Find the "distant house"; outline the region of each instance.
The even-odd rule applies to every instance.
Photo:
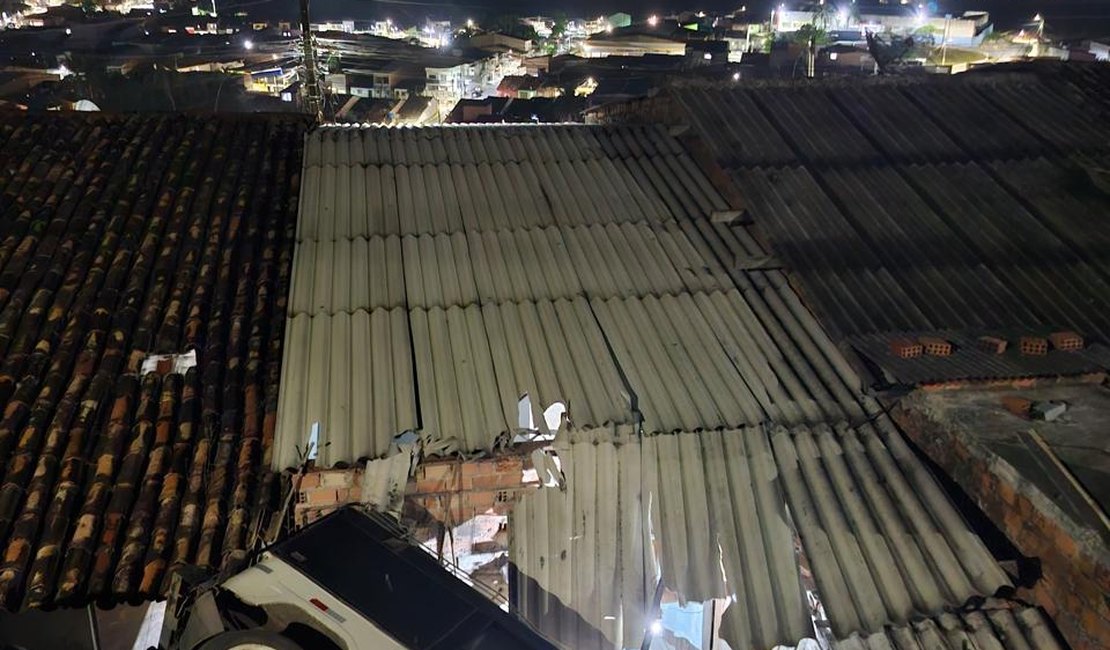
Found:
[[[538,75],[542,72],[548,72],[552,59],[551,55],[544,55],[525,58],[523,64],[528,75]]]
[[[1105,41],[1089,41],[1085,43],[1088,52],[1093,55],[1096,60],[1103,61],[1110,61],[1110,38]]]
[[[401,64],[393,61],[384,61],[375,65],[359,64],[358,68],[351,70],[352,74],[349,75],[348,86],[350,94],[361,97],[380,98],[392,98],[394,94],[394,89],[406,79],[409,75]]]
[[[609,16],[607,20],[610,26],[614,28],[622,28],[631,26],[632,22],[632,18],[630,14],[622,12],[618,12]]]
[[[474,48],[485,51],[498,52],[509,51],[523,53],[532,50],[532,44],[530,40],[498,32],[488,32],[473,36],[469,40],[469,45]]]
[[[491,121],[492,116],[499,113],[508,102],[508,98],[494,97],[478,99],[463,98],[457,102],[444,121],[450,123],[463,123],[486,122]]]
[[[259,65],[247,69],[243,76],[244,87],[247,91],[268,94],[277,96],[298,79],[297,66],[291,62],[268,66]]]
[[[857,16],[844,15],[833,20],[828,30],[836,33],[853,31],[861,36],[867,31],[878,32],[890,31],[901,34],[909,34],[926,26],[936,33],[939,41],[945,33],[949,45],[972,47],[979,45],[994,30],[989,13],[981,11],[968,11],[959,16],[946,17],[942,15],[922,16],[915,3],[870,5]],[[776,30],[782,32],[793,32],[808,24],[813,24],[816,19],[815,11],[785,9],[775,12],[773,23]]]
[[[572,97],[517,99],[498,97],[491,97],[480,99],[462,99],[455,106],[445,120],[450,123],[479,123],[580,122],[587,103],[586,98]]]
[[[393,108],[397,104],[394,100],[365,98],[348,95],[337,98],[341,103],[333,118],[338,122],[349,123],[361,123],[378,124],[387,123]]]
[[[480,65],[478,61],[464,61],[448,65],[426,66],[426,94],[442,101],[451,101],[465,95],[478,77]]]
[[[686,43],[685,52],[688,65],[692,66],[724,64],[729,61],[729,42],[721,40],[709,40],[707,41],[691,41]]]
[[[527,75],[510,75],[502,78],[497,90],[497,95],[501,97],[520,98],[526,99],[537,96],[539,88],[540,90],[542,83],[539,77]]]
[[[334,95],[341,95],[348,94],[348,75],[341,73],[330,73],[324,75],[323,82],[323,87],[330,93]]]
[[[816,65],[820,68],[830,68],[840,72],[857,72],[868,75],[876,73],[876,62],[874,58],[866,48],[843,44],[835,44],[821,49],[818,55]]]
[[[391,123],[416,126],[430,123],[438,118],[438,113],[435,103],[430,98],[421,96],[410,96],[394,108]]]
[[[626,56],[642,56],[648,54],[657,54],[683,56],[686,50],[685,40],[655,33],[648,33],[631,28],[626,30],[619,30],[612,33],[603,33],[592,36],[581,46],[586,57]]]
[[[599,80],[595,89],[590,95],[591,103],[597,104],[635,99],[647,96],[654,85],[652,78],[641,76],[631,76],[616,75]]]

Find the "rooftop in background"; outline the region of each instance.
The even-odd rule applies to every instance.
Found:
[[[693,124],[706,152],[727,169],[744,198],[748,213],[792,272],[811,305],[836,338],[848,341],[878,366],[894,371],[892,355],[864,342],[869,337],[939,333],[951,339],[993,334],[1012,338],[1073,329],[1095,345],[1093,367],[1105,364],[1110,325],[1110,240],[1099,216],[1110,212],[1110,197],[1102,177],[1110,152],[1110,67],[1096,66],[1019,66],[949,78],[714,87],[683,87],[635,106],[606,110],[615,116],[622,110]],[[1053,367],[995,370],[957,350],[951,360],[937,364],[929,380],[1053,373]]]

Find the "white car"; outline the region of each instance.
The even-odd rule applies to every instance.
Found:
[[[186,592],[176,588],[167,606],[161,646],[167,650],[385,650],[402,649],[441,650],[556,649],[523,620],[502,610],[496,603],[449,572],[429,554],[410,541],[391,518],[357,507],[348,507],[331,514],[262,552],[252,566],[220,582],[211,581]]]

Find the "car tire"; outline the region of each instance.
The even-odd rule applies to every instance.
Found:
[[[223,632],[210,638],[199,646],[196,650],[304,650],[301,646],[292,640],[275,632],[263,630],[238,630]]]

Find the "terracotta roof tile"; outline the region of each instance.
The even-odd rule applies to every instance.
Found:
[[[162,595],[170,571],[187,562],[215,568],[246,547],[251,527],[268,502],[262,469],[272,438],[296,211],[304,123],[276,118],[119,117],[56,115],[0,119],[0,453],[4,471],[0,484],[0,598],[9,609]],[[151,353],[178,353],[195,349],[199,364],[183,375],[141,374],[142,362]]]

